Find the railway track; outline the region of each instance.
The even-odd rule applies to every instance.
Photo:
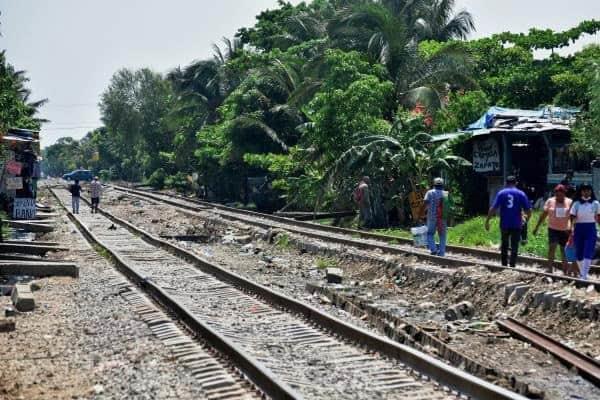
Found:
[[[597,386],[600,386],[600,362],[577,351],[565,345],[521,322],[513,318],[509,318],[506,320],[497,322],[500,328],[544,351],[549,352],[570,368],[575,368],[583,376],[592,382]]]
[[[267,229],[272,228],[277,228],[327,242],[331,242],[354,247],[365,250],[379,250],[385,253],[391,254],[415,256],[420,260],[436,265],[448,267],[482,266],[491,271],[501,271],[508,270],[551,278],[558,281],[564,281],[572,283],[579,287],[586,287],[592,285],[600,292],[600,280],[591,280],[587,281],[562,275],[546,273],[542,266],[544,260],[532,257],[520,257],[519,261],[524,267],[514,268],[504,267],[498,264],[499,255],[495,252],[456,246],[449,247],[450,252],[444,257],[434,256],[427,251],[415,248],[409,240],[378,234],[356,230],[321,225],[310,222],[293,220],[288,218],[238,209],[176,195],[132,189],[113,185],[113,189],[133,197],[165,203],[179,208],[184,212],[197,212],[210,209],[226,219],[237,221]],[[598,272],[600,267],[594,266],[591,272]]]
[[[523,397],[474,377],[415,350],[345,323],[302,303],[247,280],[208,262],[185,250],[151,235],[138,228],[103,211],[101,215],[92,215],[83,207],[82,214],[70,216],[89,239],[109,253],[122,271],[194,332],[200,335],[235,362],[242,371],[272,398],[351,399],[452,399],[469,397],[479,399],[523,399]],[[69,196],[65,190],[52,191],[64,205]]]

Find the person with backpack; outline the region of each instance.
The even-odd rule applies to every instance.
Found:
[[[573,238],[576,254],[577,261],[579,265],[581,279],[587,280],[590,267],[594,256],[597,239],[597,229],[596,225],[600,220],[600,203],[596,200],[592,185],[588,184],[581,184],[576,193],[575,200],[570,211],[572,225]]]
[[[353,198],[354,202],[358,205],[359,211],[359,227],[368,229],[372,227],[373,219],[373,214],[372,210],[370,188],[369,189],[370,179],[368,176],[364,176],[359,183],[355,189],[353,193]]]
[[[426,193],[424,200],[427,216],[427,243],[432,255],[445,256],[447,236],[448,221],[451,211],[451,205],[449,196],[449,192],[444,190],[444,180],[441,178],[435,178],[433,188]],[[436,244],[435,237],[436,231],[439,238],[439,244]]]
[[[82,188],[80,185],[78,180],[74,180],[74,184],[70,185],[69,190],[72,196],[72,206],[73,214],[79,214],[79,208],[81,192]]]
[[[513,175],[506,178],[506,187],[497,193],[492,206],[489,210],[487,218],[485,222],[485,230],[490,231],[490,219],[494,216],[499,209],[500,215],[501,243],[501,262],[503,266],[509,265],[508,249],[511,248],[510,261],[510,267],[515,268],[518,254],[523,225],[532,215],[531,204],[525,193],[516,187],[517,180]]]

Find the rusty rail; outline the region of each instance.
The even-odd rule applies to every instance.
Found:
[[[509,318],[505,321],[496,321],[500,328],[515,337],[528,342],[540,350],[545,351],[553,355],[569,368],[574,367],[579,371],[579,374],[587,379],[591,382],[600,387],[600,362],[565,345],[545,334],[513,318]]]
[[[230,214],[223,213],[219,215],[226,219],[234,220],[267,229],[274,226],[267,221],[271,221],[288,225],[282,229],[305,236],[367,250],[380,250],[385,253],[414,256],[421,260],[448,267],[475,266],[484,267],[491,271],[501,271],[508,270],[545,277],[549,277],[553,279],[572,283],[579,287],[586,287],[591,284],[600,292],[600,280],[587,281],[577,278],[522,268],[512,268],[481,260],[472,261],[450,256],[441,257],[420,252],[403,249],[386,244],[376,244],[363,241],[356,237],[386,241],[382,237],[388,238],[387,242],[394,240],[401,242],[398,238],[356,230],[327,226],[319,224],[245,210],[241,210],[218,204],[205,202],[180,196],[163,193],[155,193],[112,185],[112,187],[131,196],[154,200],[180,208],[184,212],[197,212],[210,208],[224,211]],[[334,237],[323,232],[329,232],[348,236],[346,237]],[[248,220],[248,217],[260,218],[264,221],[254,220]],[[185,201],[193,204],[183,204],[178,201]],[[303,228],[313,230],[309,231],[295,228]],[[172,200],[164,197],[180,200]],[[461,252],[466,254],[466,250]]]

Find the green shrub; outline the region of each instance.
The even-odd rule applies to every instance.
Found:
[[[287,234],[283,233],[280,234],[276,236],[275,245],[280,248],[283,249],[288,249],[292,247],[292,244],[290,238]]]
[[[335,260],[330,258],[318,258],[316,264],[317,268],[323,270],[321,269],[333,268],[337,268],[339,263]]]
[[[159,168],[153,172],[148,179],[147,178],[146,184],[154,188],[158,189],[162,189],[165,185],[165,180],[167,179],[167,175],[164,169],[163,168]]]
[[[165,187],[182,191],[185,191],[190,188],[190,183],[186,174],[182,172],[179,172],[174,175],[167,176],[165,179],[164,184]]]

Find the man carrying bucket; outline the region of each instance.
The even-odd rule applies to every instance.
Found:
[[[444,180],[441,178],[434,178],[434,187],[426,193],[424,201],[427,213],[427,243],[431,254],[443,257],[445,253],[447,236],[448,216],[450,209],[448,192],[444,190]],[[437,231],[439,238],[439,245],[435,241],[435,234]]]

